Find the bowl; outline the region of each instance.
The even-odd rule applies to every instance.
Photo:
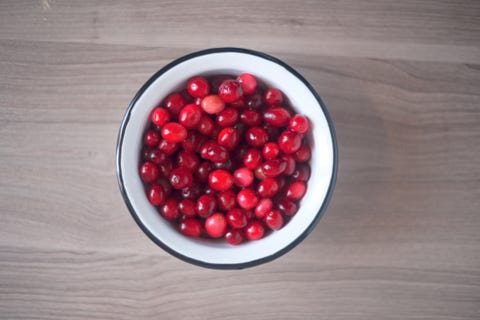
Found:
[[[155,73],[140,89],[128,106],[120,127],[117,144],[116,163],[117,179],[121,193],[130,212],[137,224],[150,239],[170,254],[187,262],[204,267],[220,269],[238,269],[255,266],[276,259],[298,245],[313,229],[323,215],[333,191],[337,172],[337,148],[333,124],[322,100],[309,83],[293,68],[276,58],[261,52],[238,48],[214,48],[192,53],[174,60]],[[310,122],[309,142],[311,147],[312,155],[310,162],[311,176],[307,183],[307,191],[300,203],[298,212],[284,227],[259,240],[246,242],[236,246],[232,246],[225,242],[199,238],[188,238],[180,234],[148,201],[138,171],[142,146],[142,138],[152,110],[170,93],[185,87],[187,80],[194,75],[238,74],[243,72],[251,73],[270,87],[279,88],[286,96],[297,113],[307,116]]]

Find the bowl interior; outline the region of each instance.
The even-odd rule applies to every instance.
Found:
[[[334,142],[327,118],[316,97],[304,82],[282,65],[263,56],[242,52],[224,52],[220,51],[195,56],[182,60],[177,60],[160,71],[152,78],[148,86],[143,88],[135,98],[126,114],[119,140],[117,169],[123,183],[124,196],[128,199],[132,213],[142,228],[156,242],[176,255],[191,262],[211,266],[237,266],[255,262],[277,254],[306,235],[318,218],[332,183],[332,177],[334,173]],[[187,238],[174,229],[170,223],[162,218],[154,207],[147,200],[142,182],[139,177],[138,172],[143,133],[148,122],[151,110],[161,102],[169,93],[185,86],[187,79],[195,75],[238,74],[244,72],[250,72],[269,86],[279,88],[288,98],[296,112],[307,116],[311,125],[311,134],[309,138],[312,150],[311,167],[311,176],[307,186],[307,193],[301,201],[297,214],[281,229],[260,240],[248,242],[232,247],[223,241]]]

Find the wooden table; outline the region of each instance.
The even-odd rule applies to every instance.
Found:
[[[97,1],[0,1],[0,319],[435,319],[480,319],[480,1],[222,1],[117,1],[113,4]],[[177,57],[196,50],[222,46],[245,47],[263,51],[284,60],[304,75],[320,93],[331,113],[338,135],[340,165],[336,191],[326,214],[312,234],[294,250],[274,262],[242,271],[221,271],[205,269],[182,262],[162,251],[141,232],[127,211],[118,190],[114,166],[116,138],[124,110],[136,91],[155,71]]]

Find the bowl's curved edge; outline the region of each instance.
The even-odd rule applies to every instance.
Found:
[[[181,57],[171,62],[162,68],[149,78],[136,94],[128,106],[122,121],[117,139],[116,150],[116,175],[119,188],[125,203],[130,213],[137,224],[146,235],[156,244],[170,254],[186,262],[202,267],[214,269],[242,269],[251,267],[266,263],[276,259],[290,251],[306,238],[312,231],[324,214],[327,207],[331,199],[336,182],[338,167],[338,149],[336,135],[332,120],[322,100],[310,83],[299,73],[287,64],[277,58],[261,52],[249,49],[230,47],[221,47],[217,48],[212,48],[191,53]],[[126,126],[130,118],[131,113],[138,99],[159,76],[178,64],[186,60],[203,55],[222,52],[236,52],[255,55],[278,64],[285,68],[303,82],[315,97],[321,107],[327,121],[331,135],[333,151],[333,169],[327,193],[323,202],[315,218],[302,234],[287,246],[273,254],[262,258],[242,263],[230,264],[220,264],[210,263],[194,259],[181,254],[167,246],[152,234],[143,224],[136,213],[126,193],[123,180],[121,166],[121,148]]]

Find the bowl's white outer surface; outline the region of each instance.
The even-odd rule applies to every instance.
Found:
[[[297,240],[302,237],[316,220],[335,180],[333,176],[336,172],[336,149],[334,137],[324,112],[315,96],[305,83],[285,67],[267,58],[246,52],[210,51],[210,53],[199,55],[176,64],[171,64],[161,72],[157,73],[157,77],[144,91],[140,91],[127,112],[122,127],[117,148],[117,172],[122,191],[136,220],[152,239],[172,253],[187,261],[209,267],[234,268],[252,265],[269,260],[269,257],[277,255]],[[147,200],[142,182],[138,173],[143,133],[148,122],[151,110],[156,106],[170,93],[184,86],[188,78],[195,75],[230,74],[239,74],[243,72],[251,73],[269,86],[279,88],[288,98],[296,112],[305,115],[310,121],[312,135],[311,140],[312,156],[311,163],[311,174],[305,197],[301,200],[300,209],[290,222],[281,229],[260,240],[247,242],[237,246],[228,245],[225,241],[216,241],[187,238],[174,229],[170,223],[161,217],[156,209]]]

